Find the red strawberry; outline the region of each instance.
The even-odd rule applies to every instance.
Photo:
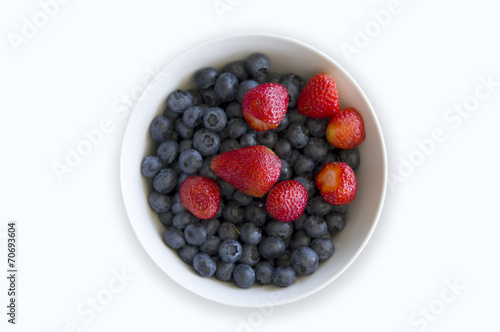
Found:
[[[308,198],[308,194],[306,189],[300,182],[293,180],[287,180],[279,183],[270,190],[267,196],[266,203],[266,209],[271,216],[275,219],[282,222],[291,222],[300,217],[303,213],[307,204]]]
[[[330,118],[335,113],[339,111],[339,106],[338,93],[336,83],[331,75],[322,73],[314,75],[306,84],[299,95],[297,103],[297,108],[301,114],[314,118]]]
[[[185,179],[182,183],[180,189],[180,196],[181,202],[186,209],[190,211],[194,215],[202,219],[209,219],[214,217],[218,211],[221,195],[220,189],[217,183],[212,179],[196,175]]]
[[[353,108],[347,108],[341,110],[332,116],[327,127],[326,133],[326,137],[329,142],[336,147],[342,149],[351,149],[361,144],[364,140],[366,136],[364,126],[364,122],[361,116],[357,110]]]
[[[279,125],[286,113],[288,105],[289,97],[288,91],[284,86],[277,83],[264,83],[253,88],[244,95],[242,102],[242,110],[244,117],[251,127],[257,131],[264,131],[275,128]]]
[[[322,196],[328,203],[336,205],[343,205],[351,203],[355,199],[357,190],[357,182],[355,174],[351,167],[347,164],[342,162],[332,162],[326,164],[318,173],[316,176],[315,182]]]
[[[262,197],[274,186],[281,174],[281,161],[277,155],[267,147],[261,145],[257,145],[228,151],[213,158],[211,162],[211,168],[218,176],[242,192],[255,197]]]

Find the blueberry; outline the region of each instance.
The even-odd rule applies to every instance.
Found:
[[[231,239],[235,240],[238,239],[239,234],[238,233],[239,231],[234,224],[227,222],[222,222],[219,227],[218,231],[218,235],[221,240],[226,240]]]
[[[240,137],[240,142],[239,142],[241,147],[245,147],[258,145],[257,136],[258,135],[254,132],[247,132]]]
[[[207,236],[210,235],[215,235],[217,232],[220,224],[219,220],[215,218],[210,218],[212,219],[203,219],[201,222],[205,228],[207,232]]]
[[[204,157],[211,156],[217,153],[221,145],[221,140],[218,134],[205,128],[197,130],[194,134],[193,139],[193,148],[197,150],[200,154],[200,155]]]
[[[295,160],[294,165],[294,170],[297,175],[313,175],[315,165],[314,161],[310,158],[304,155],[301,155]]]
[[[248,222],[243,224],[242,224],[239,230],[240,230],[240,238],[243,243],[250,245],[258,245],[261,240],[262,236],[261,232],[261,228],[256,226],[254,223]]]
[[[290,180],[292,175],[292,169],[287,161],[283,159],[281,159],[282,166],[281,169],[280,177],[279,177],[278,181],[283,181]]]
[[[239,138],[240,137],[247,132],[248,128],[247,123],[244,119],[238,118],[234,119],[231,119],[228,123],[226,128],[228,137],[235,139]]]
[[[267,217],[267,213],[265,209],[264,204],[257,202],[255,202],[245,207],[244,212],[244,220],[247,222],[253,223],[257,226],[263,226],[266,221]]]
[[[304,222],[304,229],[306,233],[306,234],[312,238],[318,238],[326,234],[327,234],[328,230],[327,224],[324,218],[319,216],[309,216]]]
[[[285,244],[287,245],[287,249],[285,250],[284,254],[279,257],[274,259],[274,265],[275,267],[282,266],[291,266],[291,255],[292,251],[288,248],[289,244]]]
[[[329,122],[329,118],[325,119],[307,118],[305,125],[306,125],[310,132],[311,137],[312,136],[319,137],[325,137],[326,133],[326,129]]]
[[[307,189],[309,199],[313,197],[316,191],[316,187],[314,179],[310,176],[298,176],[292,179],[299,182]]]
[[[168,246],[173,249],[180,249],[186,244],[182,231],[174,227],[170,227],[165,230],[165,231],[162,236],[162,239],[164,243]]]
[[[163,117],[164,116],[170,120],[173,123],[178,119],[181,117],[182,117],[182,113],[178,113],[173,111],[167,107],[166,108],[163,113]]]
[[[291,223],[287,223],[274,220],[270,220],[267,224],[265,229],[268,236],[275,237],[280,237],[283,239],[287,238],[291,236],[293,232],[293,224]]]
[[[328,150],[328,144],[329,144],[325,139],[316,137],[311,137],[307,143],[307,145],[305,146],[303,151],[305,155],[309,157],[316,162],[320,161],[326,157],[329,151]]]
[[[284,138],[280,138],[276,143],[274,150],[277,156],[281,159],[288,159],[292,154],[292,146],[290,142],[286,139]]]
[[[214,107],[219,105],[221,103],[220,102],[217,98],[215,91],[213,87],[206,89],[199,90],[202,97],[203,103],[207,104],[210,107]]]
[[[173,225],[173,221],[174,213],[169,209],[168,211],[164,212],[160,212],[158,213],[158,217],[160,221],[165,227],[169,227]]]
[[[235,139],[226,139],[226,140],[222,142],[220,147],[219,152],[220,154],[233,150],[240,148],[240,143]]]
[[[310,245],[310,248],[314,250],[317,254],[320,261],[323,261],[327,259],[333,255],[335,251],[335,247],[334,244],[330,238],[329,238],[323,237],[325,238],[318,238],[313,240]]]
[[[348,210],[348,206],[350,205],[346,204],[348,205],[332,205],[332,211],[330,212],[335,213],[343,214],[346,213]]]
[[[156,212],[161,213],[169,211],[171,207],[171,202],[170,197],[162,194],[157,191],[153,191],[149,194],[148,199],[148,201],[151,208]]]
[[[154,141],[161,142],[167,138],[171,133],[173,127],[172,120],[168,118],[165,116],[156,116],[151,123],[150,128],[150,133]]]
[[[233,101],[236,97],[238,87],[239,83],[237,77],[231,73],[225,72],[220,74],[216,80],[214,88],[215,94],[217,99],[221,102],[229,102]]]
[[[174,124],[174,128],[176,132],[177,132],[179,136],[185,139],[187,139],[192,137],[194,132],[194,129],[185,125],[182,118],[178,118],[180,119],[175,120]]]
[[[236,265],[233,271],[233,278],[235,282],[239,287],[244,288],[249,288],[253,286],[255,282],[255,273],[254,271],[249,265],[245,264],[240,264]]]
[[[193,258],[199,251],[198,247],[186,244],[182,248],[179,252],[179,256],[183,262],[184,261],[187,264],[191,265],[193,261]]]
[[[180,199],[180,195],[181,194],[177,193],[173,196],[172,201],[172,203],[171,208],[172,212],[177,215],[178,214],[181,212],[183,212],[187,211],[183,205]]]
[[[292,153],[291,155],[288,159],[289,164],[293,165],[298,158],[299,156],[303,155],[300,150],[296,149],[292,149]]]
[[[276,268],[275,268],[272,274],[272,278],[273,284],[274,284],[279,287],[286,287],[290,286],[294,282],[296,278],[296,274],[293,268],[290,267],[280,266]]]
[[[282,79],[282,75],[278,73],[274,72],[269,72],[264,76],[265,78],[265,83],[280,83],[280,82]]]
[[[221,191],[221,195],[228,198],[231,198],[236,189],[230,184],[220,178],[219,178],[216,180],[219,186]]]
[[[240,243],[236,240],[230,239],[226,239],[228,240],[223,240],[220,244],[218,249],[218,253],[221,260],[225,262],[237,262],[240,258],[242,254],[242,247]]]
[[[304,246],[294,250],[291,257],[292,266],[298,275],[308,275],[316,271],[319,265],[319,258],[315,251],[309,247]]]
[[[239,260],[239,263],[247,264],[252,267],[256,266],[260,261],[260,256],[258,248],[254,245],[243,244],[242,247],[242,252],[241,256]]]
[[[308,201],[306,207],[306,211],[309,215],[320,216],[325,216],[330,213],[332,209],[332,205],[325,201],[323,197],[318,195]]]
[[[215,274],[216,268],[216,264],[215,262],[208,254],[204,253],[197,253],[193,258],[193,267],[201,276],[205,277],[209,277]]]
[[[261,256],[267,259],[273,259],[281,256],[285,252],[286,246],[284,242],[281,238],[277,237],[267,237],[260,241],[259,247],[259,251]]]
[[[225,128],[227,122],[227,118],[226,114],[222,108],[216,107],[209,107],[205,112],[203,116],[203,123],[204,127],[208,129],[216,132],[220,131]]]
[[[244,211],[242,207],[232,201],[227,204],[226,205],[223,212],[223,219],[227,222],[234,223],[232,224],[237,224],[242,223],[244,218],[243,217]]]
[[[204,111],[202,107],[198,106],[190,106],[184,111],[183,116],[182,115],[184,125],[188,127],[193,128],[200,124],[202,121],[203,113]]]
[[[217,236],[211,235],[207,235],[206,240],[199,246],[199,250],[208,254],[212,256],[218,254],[218,249],[220,245],[221,241],[221,239]]]
[[[352,149],[345,149],[340,150],[337,154],[338,161],[343,162],[349,165],[353,170],[357,170],[359,168],[360,162],[360,156],[359,151],[356,147]]]
[[[290,108],[287,112],[288,120],[289,120],[289,124],[297,123],[304,124],[306,121],[308,117],[299,112],[298,109],[294,108]]]
[[[193,140],[191,139],[184,139],[180,141],[178,145],[178,153],[181,153],[185,151],[193,148]]]
[[[153,179],[153,188],[158,192],[162,194],[166,194],[171,192],[177,185],[178,177],[177,179],[177,174],[173,169],[169,168],[165,168],[160,170],[157,175]]]
[[[194,78],[196,86],[201,89],[206,89],[214,85],[219,74],[219,73],[215,68],[211,67],[208,67],[201,69],[196,72]]]
[[[326,221],[328,229],[329,232],[333,234],[337,233],[341,231],[345,228],[346,223],[346,219],[344,214],[334,213],[335,214],[331,214],[326,217]]]
[[[274,130],[274,132],[278,133],[282,132],[286,129],[288,128],[289,124],[289,120],[287,115],[285,113],[285,115],[282,119],[278,126]]]
[[[253,202],[253,197],[238,190],[237,189],[234,193],[233,198],[234,202],[236,202],[239,206],[243,207],[248,205]]]
[[[293,221],[294,229],[297,230],[303,230],[304,228],[304,221],[310,216],[306,213],[303,213],[299,218]]]
[[[289,97],[288,108],[295,108],[297,104],[297,101],[299,97],[301,91],[299,87],[293,82],[291,80],[285,79],[286,80],[281,80],[280,84],[284,86],[287,89]]]
[[[197,173],[200,169],[203,163],[203,159],[200,153],[194,149],[190,149],[185,151],[180,154],[179,159],[179,164],[182,171],[188,174],[193,174]]]
[[[272,283],[272,275],[274,270],[273,266],[266,262],[265,262],[260,261],[255,267],[255,277],[257,282],[258,282],[262,285],[267,285]]]
[[[213,171],[211,168],[211,162],[212,158],[205,158],[203,162],[202,166],[199,172],[199,175],[216,180],[217,179],[217,175]]]
[[[296,85],[301,91],[305,84],[305,81],[299,76],[295,74],[285,74],[284,76],[283,74],[281,81],[290,81]]]
[[[248,73],[246,69],[246,63],[243,61],[236,61],[229,63],[223,71],[231,73],[237,77],[240,82],[248,79]]]
[[[189,174],[182,172],[178,175],[178,181],[177,183],[176,190],[179,191],[181,187],[183,182],[188,178],[192,176],[192,174]]]
[[[259,83],[253,80],[246,80],[244,81],[243,81],[239,84],[237,92],[236,99],[239,103],[242,103],[244,95],[250,90],[255,87],[259,85]]]
[[[160,171],[162,167],[162,163],[158,157],[156,156],[147,156],[143,161],[141,165],[141,171],[144,176],[148,178],[152,178],[153,177]]]
[[[246,62],[246,68],[248,73],[253,77],[261,77],[267,74],[270,68],[270,62],[269,58],[265,55],[260,53],[256,54],[254,54],[249,57]]]
[[[308,246],[311,242],[311,237],[307,235],[305,231],[301,229],[294,232],[291,239],[290,244],[289,244],[291,249],[294,250],[300,247],[304,246]]]
[[[273,131],[267,130],[269,131],[259,132],[257,135],[258,143],[267,147],[272,150],[274,149],[276,144],[278,140],[278,135]]]
[[[192,94],[193,98],[193,106],[197,105],[201,105],[203,102],[203,100],[200,92],[198,88],[194,88],[187,90]]]
[[[160,144],[157,149],[157,155],[160,161],[164,164],[169,164],[173,162],[177,157],[179,149],[178,143],[176,141],[170,140],[166,140]]]
[[[199,246],[205,242],[207,236],[207,232],[204,226],[199,222],[195,222],[188,224],[184,229],[184,236],[187,243],[194,246]]]
[[[221,260],[217,262],[217,267],[215,275],[218,280],[223,281],[230,281],[232,278],[233,271],[235,266],[235,263],[229,262],[225,262]]]
[[[198,218],[194,216],[191,212],[187,211],[183,211],[175,215],[173,219],[173,226],[178,229],[180,230],[184,230],[187,226],[188,225],[198,220]]]
[[[303,148],[307,145],[309,138],[309,130],[305,125],[298,123],[294,123],[289,125],[286,131],[286,137],[292,146],[297,149]]]
[[[192,95],[189,91],[185,90],[176,90],[167,97],[167,105],[171,110],[175,112],[180,113],[184,112],[188,107],[193,105],[194,99]]]
[[[241,104],[235,101],[230,103],[226,106],[225,112],[226,111],[227,118],[231,119],[234,118],[243,118],[242,108]]]

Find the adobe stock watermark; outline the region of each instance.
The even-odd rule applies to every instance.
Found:
[[[62,182],[65,176],[71,173],[84,162],[85,158],[88,158],[93,152],[97,148],[104,142],[106,137],[110,134],[114,132],[118,123],[127,119],[131,112],[142,96],[155,89],[169,75],[157,67],[153,68],[148,66],[146,69],[146,74],[140,83],[132,88],[129,93],[123,94],[113,102],[111,106],[110,115],[104,117],[97,121],[93,128],[81,130],[80,140],[75,144],[65,146],[66,153],[62,160],[51,162],[51,167],[58,180]]]
[[[238,324],[236,328],[236,332],[253,332],[257,329],[263,326],[265,319],[270,317],[274,313],[277,302],[281,299],[283,299],[283,293],[271,293],[269,297],[256,304],[256,309],[252,311],[248,314],[246,318],[238,317],[237,320]]]
[[[463,291],[467,290],[467,286],[461,283],[458,278],[454,278],[453,281],[446,279],[444,281],[444,286],[436,297],[435,297],[428,302],[421,306],[410,315],[408,321],[411,327],[413,327],[418,332],[422,332],[426,330],[432,322],[436,322],[441,315],[445,313],[448,307],[456,301],[462,295]],[[407,329],[400,332],[409,332]]]
[[[233,12],[235,8],[239,7],[243,2],[243,0],[216,0],[212,2],[212,5],[214,9],[220,20],[224,21],[225,19],[225,15],[228,13]]]
[[[114,300],[122,295],[121,293],[128,287],[130,282],[134,280],[136,276],[129,274],[124,268],[121,271],[111,270],[112,277],[108,280],[104,287],[96,292],[88,296],[76,306],[75,313],[78,318],[68,321],[64,326],[64,332],[82,332],[84,328],[93,322],[99,314],[103,312],[111,305]]]
[[[414,140],[415,148],[406,156],[398,156],[398,165],[393,173],[391,170],[388,175],[388,185],[390,190],[394,192],[399,183],[403,183],[415,172],[417,168],[423,165],[428,158],[434,154],[437,149],[438,145],[446,141],[449,136],[450,129],[456,131],[462,126],[463,121],[467,119],[480,108],[481,102],[483,102],[492,96],[500,86],[500,81],[494,80],[493,75],[491,74],[486,77],[482,76],[477,76],[478,83],[471,93],[445,110],[442,116],[442,120],[448,127],[442,126],[438,126],[433,129],[429,137]]]
[[[343,42],[340,44],[340,48],[344,56],[349,63],[351,62],[354,55],[360,54],[362,50],[369,46],[373,39],[379,36],[383,29],[389,25],[394,17],[402,12],[404,7],[399,0],[391,0],[387,3],[386,7],[378,10],[372,10],[370,13],[371,20],[366,22],[363,27],[355,26],[354,31],[354,35],[351,43]]]
[[[38,3],[39,9],[28,17],[25,16],[21,18],[21,26],[18,33],[12,32],[7,33],[7,37],[12,47],[16,53],[19,53],[21,46],[26,44],[31,40],[38,35],[39,31],[46,27],[53,18],[58,15],[62,6],[70,2],[72,0],[40,0]]]

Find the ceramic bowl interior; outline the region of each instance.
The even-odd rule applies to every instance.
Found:
[[[228,36],[205,43],[181,55],[165,67],[146,90],[130,116],[124,137],[121,154],[120,176],[124,203],[132,227],[143,247],[155,263],[171,278],[186,289],[203,297],[223,304],[240,307],[255,307],[267,303],[278,305],[299,300],[318,291],[331,283],[343,273],[358,256],[365,246],[376,226],[383,206],[387,181],[387,162],[382,132],[376,114],[362,90],[350,75],[332,59],[318,50],[302,42],[285,37],[265,34],[242,34]],[[345,229],[333,238],[336,248],[334,256],[320,264],[319,269],[310,276],[300,277],[288,288],[278,288],[274,286],[255,286],[249,289],[241,289],[234,285],[211,278],[201,278],[192,268],[181,261],[177,254],[165,245],[161,238],[164,228],[148,205],[147,197],[151,189],[150,182],[141,175],[140,166],[144,156],[154,153],[152,140],[149,135],[149,127],[153,118],[163,112],[166,98],[174,89],[194,87],[194,72],[203,67],[210,66],[221,69],[231,61],[246,59],[252,53],[264,53],[271,59],[271,71],[284,74],[294,73],[307,80],[316,73],[323,72],[333,75],[337,84],[341,108],[354,106],[361,114],[365,122],[366,140],[359,146],[361,165],[357,171],[358,189],[356,200],[350,205]]]

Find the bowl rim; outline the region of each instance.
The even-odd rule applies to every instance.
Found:
[[[387,153],[382,130],[376,113],[370,101],[363,90],[353,76],[342,67],[337,61],[318,49],[297,39],[279,34],[243,32],[245,33],[235,33],[223,35],[206,41],[181,53],[163,66],[159,73],[164,71],[188,54],[213,44],[227,40],[243,38],[261,38],[276,39],[287,42],[306,49],[310,52],[315,53],[329,62],[335,69],[343,74],[354,86],[369,109],[378,133],[379,143],[382,152],[381,161],[383,171],[382,188],[380,188],[379,197],[375,214],[373,216],[373,221],[368,229],[366,234],[355,252],[343,266],[334,274],[329,277],[325,282],[302,293],[300,295],[279,300],[273,301],[273,306],[283,305],[301,300],[315,293],[329,285],[349,268],[363,251],[374,232],[379,222],[384,207],[388,183],[388,176]],[[132,125],[132,120],[136,111],[146,97],[147,93],[155,82],[154,78],[144,90],[131,112],[126,125],[122,139],[119,162],[119,172],[120,188],[124,205],[129,223],[133,230],[142,247],[155,264],[172,280],[190,292],[209,300],[222,304],[235,307],[252,308],[260,306],[256,303],[237,303],[220,299],[215,299],[204,294],[193,290],[182,280],[178,280],[165,271],[151,254],[149,249],[141,238],[137,224],[133,222],[130,209],[127,203],[129,199],[126,192],[125,166],[127,132]]]

